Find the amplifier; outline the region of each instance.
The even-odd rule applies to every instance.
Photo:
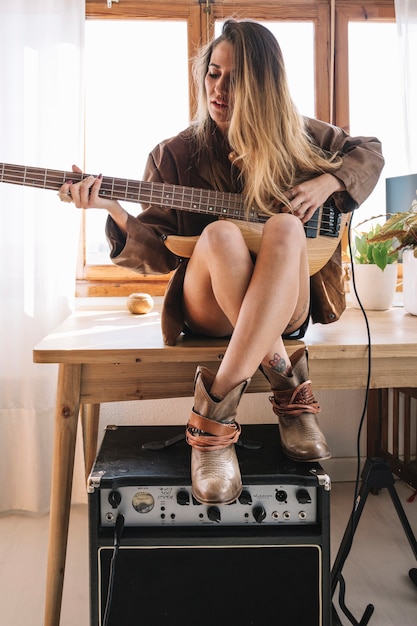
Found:
[[[330,622],[330,547],[329,518],[330,479],[318,463],[294,463],[282,455],[277,425],[244,425],[237,450],[242,475],[243,489],[240,498],[230,505],[201,505],[192,497],[190,475],[190,448],[183,439],[184,426],[111,426],[106,429],[101,447],[88,480],[91,594],[91,626],[224,626],[237,623],[241,626],[265,626],[268,622],[290,626],[328,626]],[[164,447],[167,441],[177,441],[175,445]]]

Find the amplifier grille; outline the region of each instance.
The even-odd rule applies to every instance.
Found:
[[[117,572],[113,594],[113,604],[108,626],[220,626],[265,626],[271,623],[284,626],[322,626],[321,577],[321,548],[313,545],[259,546],[242,545],[230,546],[219,545],[194,547],[130,547],[119,550]],[[110,562],[112,549],[101,548],[98,555],[100,582],[99,597],[101,625],[105,606]]]

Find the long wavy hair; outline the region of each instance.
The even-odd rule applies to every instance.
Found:
[[[198,102],[194,128],[198,146],[213,146],[216,127],[209,114],[205,85],[205,79],[213,50],[221,41],[232,43],[234,54],[234,70],[230,86],[230,97],[234,104],[226,140],[235,156],[234,163],[239,170],[247,211],[253,207],[267,213],[275,213],[277,204],[282,203],[291,208],[285,193],[297,183],[320,174],[337,170],[342,160],[336,154],[328,154],[312,143],[305,129],[303,118],[298,112],[290,95],[282,53],[275,36],[266,28],[259,23],[247,20],[237,21],[229,18],[224,24],[221,35],[202,49],[194,64],[194,75],[198,91]],[[212,164],[212,184],[221,189],[225,184],[224,174],[216,159],[216,150],[221,150],[221,146],[214,145]]]

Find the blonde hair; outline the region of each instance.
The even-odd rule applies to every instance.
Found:
[[[303,180],[327,172],[333,172],[340,166],[341,160],[336,154],[328,154],[312,143],[306,131],[303,119],[299,114],[290,96],[282,53],[276,38],[268,29],[258,23],[247,20],[227,20],[219,37],[203,48],[194,66],[195,76],[198,88],[198,105],[195,123],[196,138],[199,146],[212,145],[216,126],[210,117],[204,84],[212,52],[220,42],[227,41],[233,45],[234,57],[234,70],[230,87],[234,104],[227,136],[231,149],[236,156],[235,164],[240,172],[247,210],[254,207],[267,213],[274,213],[277,202],[290,206],[285,192]],[[225,184],[224,176],[214,157],[212,164],[213,184],[220,188]]]

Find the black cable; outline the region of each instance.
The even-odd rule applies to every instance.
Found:
[[[350,261],[352,279],[351,283],[360,308],[362,312],[366,325],[368,349],[368,360],[367,377],[364,403],[358,429],[356,450],[357,448],[357,469],[355,481],[354,498],[351,516],[350,517],[351,522],[350,533],[347,545],[348,546],[344,560],[340,565],[340,573],[352,547],[355,531],[355,512],[357,507],[360,487],[361,464],[360,443],[362,433],[367,411],[369,395],[371,374],[371,337],[368,318],[361,302],[356,288],[351,237],[351,220],[349,220],[348,231],[348,245],[351,262]],[[341,582],[339,578],[339,583]]]
[[[107,595],[106,603],[103,620],[103,626],[107,626],[110,614],[111,605],[115,578],[116,561],[121,541],[121,539],[124,527],[124,517],[122,514],[118,514],[115,525],[114,538],[114,547],[110,565],[109,577]]]
[[[360,471],[360,441],[366,416],[369,397],[371,370],[371,360],[372,354],[371,337],[369,323],[366,313],[357,291],[355,279],[352,244],[351,239],[351,220],[349,220],[348,231],[348,241],[350,260],[350,266],[352,279],[351,283],[353,287],[355,295],[364,318],[367,333],[368,351],[368,365],[364,404],[358,430],[357,441],[357,471],[355,483],[355,489],[353,510],[355,510],[359,491]]]
[[[409,570],[409,576],[410,578],[417,587],[417,568],[413,568]]]

